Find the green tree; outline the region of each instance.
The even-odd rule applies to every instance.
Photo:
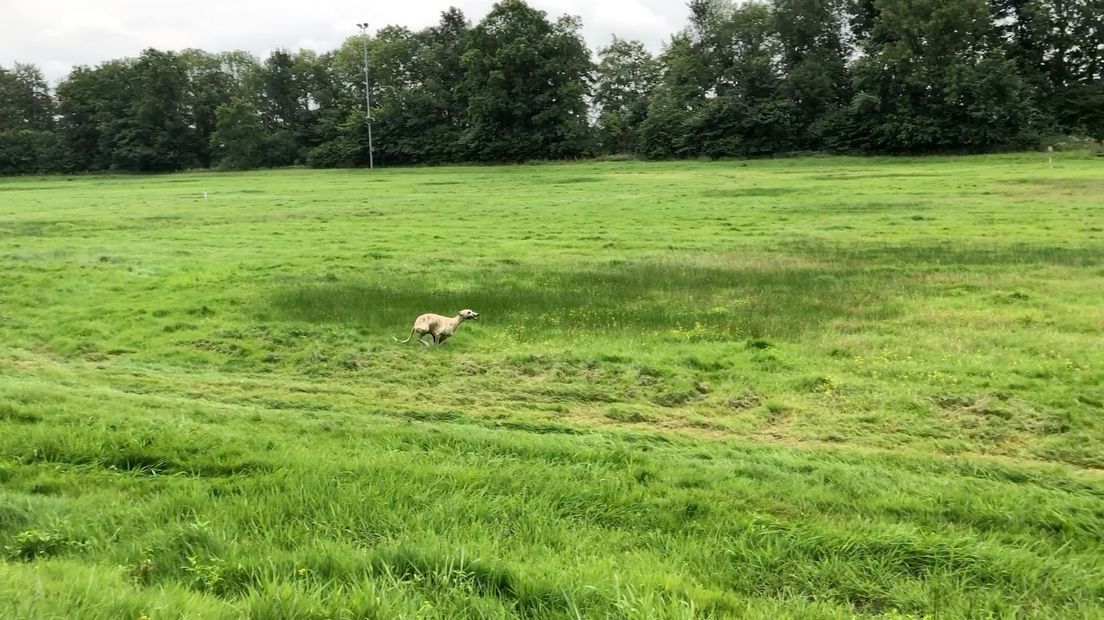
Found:
[[[816,149],[830,146],[836,141],[842,110],[851,97],[851,77],[847,61],[853,50],[845,34],[850,20],[846,0],[773,0],[774,27],[782,53],[782,71],[784,75],[779,95],[794,104],[800,133],[797,142],[802,148]]]
[[[797,147],[800,135],[797,104],[784,94],[783,50],[776,32],[773,15],[767,5],[754,3],[738,6],[726,0],[695,0],[690,3],[691,14],[689,27],[676,38],[662,58],[666,70],[663,82],[657,90],[643,128],[644,152],[652,157],[697,155],[720,156],[751,156],[791,150]]]
[[[406,36],[395,50],[381,42],[373,56],[373,76],[378,75],[385,81],[389,75],[396,96],[393,101],[382,92],[380,98],[385,131],[393,132],[397,151],[395,161],[436,163],[461,160],[464,156],[461,146],[467,126],[468,97],[460,86],[464,81],[463,55],[467,46],[471,28],[462,12],[454,8],[443,13],[437,25]],[[395,62],[406,63],[403,69]],[[387,142],[390,134],[384,133]]]
[[[368,142],[364,103],[365,99],[362,57],[364,38],[358,36],[347,39],[339,49],[320,57],[319,61],[325,68],[314,88],[318,94],[317,127],[318,144],[308,152],[306,162],[310,165],[319,167],[352,166],[368,163]]]
[[[1037,123],[1031,90],[1019,76],[1014,63],[993,43],[989,8],[984,0],[877,0],[878,13],[869,38],[863,45],[864,56],[855,64],[854,95],[850,109],[854,145],[876,151],[984,150],[989,148],[1030,144],[1037,139]]]
[[[210,137],[210,146],[221,167],[233,169],[244,169],[262,167],[273,163],[269,157],[268,148],[271,139],[264,126],[261,117],[250,102],[240,97],[236,97],[216,109],[216,129]]]
[[[367,130],[365,121],[362,58],[364,43],[369,47],[369,69],[371,74],[376,161],[392,164],[460,161],[464,155],[461,145],[467,125],[467,97],[460,85],[463,81],[462,57],[470,28],[464,15],[457,8],[443,12],[438,25],[416,32],[400,27],[386,27],[368,40],[357,37],[350,39],[332,58],[332,71],[337,95],[333,111],[324,111],[328,141],[311,153],[311,163],[315,165],[368,164]]]
[[[31,173],[43,173],[57,171],[61,165],[60,153],[56,135],[51,130],[23,129],[0,130],[0,175]]]
[[[242,96],[240,79],[235,77],[228,69],[223,56],[195,49],[189,49],[181,52],[180,56],[187,78],[183,104],[187,121],[192,130],[190,138],[190,147],[201,167],[211,167],[214,162],[214,155],[211,150],[211,137],[217,126],[217,109],[230,101],[233,96]]]
[[[246,79],[250,90],[254,96],[255,108],[259,113],[266,132],[269,136],[269,165],[289,165],[304,161],[309,148],[316,145],[318,141],[314,126],[315,116],[311,110],[309,67],[310,60],[283,50],[276,50]]]
[[[371,81],[373,92],[377,153],[382,161],[393,163],[418,163],[433,159],[432,151],[436,145],[431,133],[437,125],[434,92],[430,87],[433,80],[431,63],[428,57],[428,37],[423,33],[415,33],[403,27],[387,27],[377,33],[370,53]]]
[[[675,35],[659,60],[663,68],[663,78],[650,97],[648,114],[641,127],[641,153],[650,158],[688,157],[699,154],[701,145],[695,132],[695,124],[709,101],[708,97],[713,71],[688,30]]]
[[[62,157],[67,168],[77,170],[95,170],[114,169],[143,172],[177,170],[200,163],[201,145],[197,145],[195,121],[188,104],[189,79],[186,65],[178,54],[147,49],[138,58],[106,62],[94,68],[78,67],[58,87],[58,107]]]
[[[591,64],[587,50],[581,38],[579,21],[565,16],[554,22],[549,22],[544,12],[534,9],[521,0],[503,0],[470,32],[468,49],[463,57],[464,87],[469,98],[468,123],[465,141],[470,158],[487,161],[519,161],[529,159],[562,158],[585,154],[590,147],[586,100]]]
[[[190,124],[186,101],[188,86],[187,68],[176,53],[148,49],[128,68],[129,80],[126,91],[129,102],[123,115],[113,123],[111,160],[113,168],[145,172],[178,170],[198,164],[194,129]]]
[[[991,0],[994,27],[997,38],[1025,81],[1037,90],[1039,105],[1058,130],[1085,134],[1097,137],[1104,135],[1104,114],[1101,110],[1104,99],[1104,0]]]
[[[61,155],[64,167],[70,170],[105,170],[111,167],[113,162],[112,152],[114,135],[128,113],[132,80],[131,61],[115,60],[103,63],[95,68],[77,67],[57,86]]]
[[[610,45],[598,51],[599,61],[596,72],[593,103],[598,114],[599,142],[602,151],[612,153],[632,153],[638,151],[638,137],[643,123],[647,117],[649,102],[653,92],[661,77],[661,68],[658,62],[639,41],[626,41],[615,36]]]
[[[55,103],[48,86],[39,68],[30,64],[16,63],[11,70],[0,67],[0,174],[12,174],[34,172],[46,172],[59,167],[59,151],[54,126]]]
[[[846,0],[846,12],[848,16],[848,30],[857,42],[869,38],[879,11],[876,0]]]
[[[33,64],[15,63],[11,70],[0,67],[0,130],[19,129],[47,130],[53,128],[55,107],[54,99],[40,69]]]
[[[461,145],[463,137],[469,126],[468,110],[469,106],[468,94],[462,86],[465,82],[465,69],[463,63],[463,56],[468,46],[471,27],[465,15],[458,8],[452,8],[442,13],[438,24],[428,31],[429,56],[432,69],[432,78],[426,82],[432,99],[437,102],[436,113],[437,124],[433,134],[434,151],[439,153],[439,161],[458,161],[464,156]]]

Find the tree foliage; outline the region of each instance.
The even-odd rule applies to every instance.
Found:
[[[464,74],[463,87],[468,97],[468,128],[463,139],[471,159],[486,161],[518,161],[530,159],[571,157],[583,154],[589,149],[586,100],[591,63],[580,33],[581,23],[566,16],[550,23],[544,12],[536,10],[521,0],[503,0],[471,31],[467,48],[462,58]]]
[[[1036,115],[1031,95],[1016,70],[1015,63],[993,46],[991,39],[991,17],[985,0],[878,0],[878,14],[864,49],[865,54],[854,66],[854,96],[851,107],[856,145],[875,151],[981,150],[994,145],[1025,145],[1035,140]]]
[[[595,87],[593,101],[597,118],[598,143],[601,150],[611,153],[633,153],[637,151],[639,134],[644,121],[647,117],[649,102],[661,76],[661,65],[640,41],[626,41],[615,36],[609,46],[598,51],[600,61],[595,72]]]
[[[60,165],[57,137],[54,131],[55,101],[41,72],[36,66],[17,63],[10,71],[0,67],[0,174],[44,172],[57,169]]]
[[[137,57],[77,67],[52,90],[35,65],[0,66],[0,174],[58,171],[166,171],[192,167],[357,166],[370,160],[365,94],[371,95],[375,160],[383,165],[568,158],[599,153],[635,154],[647,157],[756,156],[807,150],[891,153],[980,151],[1036,145],[1043,135],[1076,134],[1104,141],[1104,0],[689,0],[686,27],[672,35],[657,57],[641,43],[615,37],[591,59],[577,17],[552,18],[521,0],[501,0],[474,26],[457,8],[444,12],[436,25],[417,31],[390,25],[367,37],[355,35],[331,52],[276,50],[262,60],[243,52],[145,50]],[[371,91],[366,93],[365,55]]]

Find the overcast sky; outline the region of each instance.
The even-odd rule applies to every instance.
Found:
[[[33,63],[42,68],[51,83],[65,76],[74,64],[92,65],[111,59],[135,55],[147,47],[176,50],[192,47],[214,52],[241,48],[262,57],[275,48],[329,50],[338,47],[343,39],[356,33],[355,23],[368,20],[373,31],[389,23],[417,29],[436,23],[442,10],[457,5],[472,22],[478,22],[489,10],[494,0],[206,0],[163,1],[159,0],[0,0],[0,65],[9,66],[16,61]],[[654,52],[686,22],[687,12],[685,0],[529,0],[531,5],[547,12],[552,19],[566,13],[582,17],[586,41],[592,48],[606,44],[614,33],[624,38],[643,40]]]

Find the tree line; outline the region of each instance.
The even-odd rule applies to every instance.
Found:
[[[1104,141],[1104,0],[770,0],[766,1],[690,0],[688,23],[655,56],[641,43],[616,37],[593,56],[581,36],[581,21],[565,15],[554,20],[520,0],[502,0],[476,25],[455,7],[443,13],[438,24],[419,31],[391,25],[370,36],[352,36],[338,49],[324,53],[278,50],[261,60],[245,52],[166,51],[147,49],[140,56],[77,67],[52,90],[34,64],[0,67],[0,174],[61,171],[169,171],[196,167],[357,166],[369,161],[362,53],[367,48],[376,161],[390,165],[459,162],[503,162],[624,154],[651,158],[756,156],[807,151],[875,153],[973,152],[1037,146],[1045,136],[1073,134]]]

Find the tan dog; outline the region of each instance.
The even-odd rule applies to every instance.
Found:
[[[406,343],[413,339],[414,334],[418,333],[418,342],[430,346],[423,338],[427,334],[432,336],[434,344],[440,345],[452,335],[464,320],[474,320],[478,319],[479,314],[469,309],[461,310],[455,317],[450,317],[429,313],[421,315],[417,318],[407,339],[401,341],[394,337],[395,342]]]

